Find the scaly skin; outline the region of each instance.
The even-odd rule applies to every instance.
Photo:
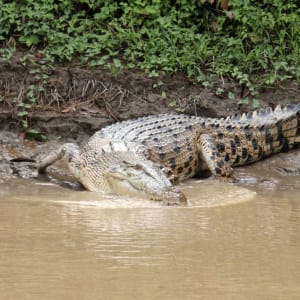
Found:
[[[282,109],[279,105],[273,112],[270,108],[242,115],[237,115],[223,119],[203,118],[184,115],[166,115],[150,116],[117,123],[102,129],[94,134],[82,149],[71,150],[61,149],[49,155],[39,166],[39,171],[44,171],[46,167],[58,159],[64,157],[67,161],[71,171],[76,177],[88,190],[131,194],[144,194],[153,199],[162,200],[167,204],[180,204],[185,203],[185,197],[180,191],[171,186],[170,182],[175,183],[188,179],[208,169],[215,176],[231,177],[232,167],[249,164],[281,151],[299,147],[300,143],[300,104],[293,106],[288,106]],[[124,165],[124,161],[130,163]],[[131,174],[133,168],[135,173]]]
[[[160,200],[166,205],[186,205],[186,197],[178,188],[174,186],[166,176],[163,169],[158,165],[146,159],[143,154],[143,147],[133,143],[121,141],[112,141],[105,139],[98,139],[89,143],[81,150],[77,145],[70,143],[65,144],[45,158],[38,166],[38,171],[43,173],[49,165],[53,164],[56,160],[63,159],[67,164],[70,171],[87,190],[95,192],[113,193],[122,194],[133,196],[146,197],[152,200]]]

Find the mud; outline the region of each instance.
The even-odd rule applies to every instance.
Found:
[[[82,145],[96,130],[114,122],[146,115],[171,112],[177,112],[209,117],[218,117],[227,116],[237,112],[252,110],[252,103],[239,105],[237,101],[248,94],[248,90],[233,81],[212,79],[215,84],[214,88],[209,89],[197,84],[182,74],[177,74],[155,78],[150,78],[140,71],[134,70],[122,70],[114,75],[103,69],[90,69],[74,65],[57,65],[54,69],[48,70],[48,78],[45,92],[37,95],[36,102],[30,111],[27,119],[29,128],[33,128],[44,134],[49,140],[45,143],[25,140],[27,130],[22,127],[22,121],[18,114],[20,110],[19,104],[28,102],[26,94],[30,85],[38,84],[30,72],[34,65],[23,66],[17,56],[10,64],[0,62],[0,183],[16,177],[31,178],[37,176],[35,162],[63,142],[75,142]],[[286,82],[281,86],[260,90],[261,107],[299,102],[300,85],[296,82]],[[235,94],[236,98],[231,100],[227,98],[229,92]],[[217,86],[225,91],[220,95],[216,95]],[[61,168],[58,173],[64,173]],[[41,60],[34,63],[43,63]]]
[[[141,71],[135,70],[120,70],[115,74],[100,68],[79,67],[75,63],[67,65],[57,65],[53,68],[47,67],[47,63],[41,58],[32,56],[31,61],[24,65],[21,61],[22,53],[18,53],[10,63],[0,62],[0,130],[11,130],[24,132],[18,112],[22,111],[21,103],[31,105],[27,119],[29,127],[37,129],[51,137],[56,136],[77,138],[81,133],[89,135],[99,128],[114,122],[146,115],[170,112],[179,112],[208,117],[218,117],[227,116],[236,112],[253,110],[253,103],[245,104],[236,104],[243,98],[249,96],[249,91],[242,85],[228,79],[209,78],[207,82],[214,85],[211,89],[195,83],[183,74],[163,75],[159,78],[150,78]],[[273,106],[280,104],[295,103],[299,101],[300,86],[298,82],[285,82],[276,87],[259,90],[260,107]],[[46,71],[42,74],[47,76],[47,80],[43,83],[44,91],[35,94],[33,106],[28,98],[28,91],[33,87],[39,87],[41,82],[35,78],[35,72],[43,67]],[[234,99],[228,99],[228,93],[235,95]],[[223,93],[217,93],[217,89],[222,89]]]

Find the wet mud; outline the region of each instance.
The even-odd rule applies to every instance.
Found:
[[[294,150],[286,153],[280,153],[258,162],[251,165],[235,168],[234,173],[236,179],[235,183],[220,182],[219,180],[212,177],[204,179],[192,179],[180,186],[186,194],[189,200],[194,198],[197,199],[197,193],[201,192],[201,206],[225,205],[230,204],[234,198],[234,202],[239,202],[243,200],[248,200],[258,191],[264,193],[264,192],[280,190],[300,190],[300,150]],[[38,174],[36,166],[37,162],[51,151],[61,145],[61,141],[53,140],[49,142],[39,142],[26,140],[20,135],[3,130],[0,134],[1,138],[0,149],[1,156],[0,163],[0,183],[8,182],[20,178],[24,178],[23,185],[27,182],[28,186],[35,185],[50,184],[54,186],[61,187],[66,191],[72,192],[84,190],[80,184],[72,177],[64,163],[60,161],[49,167],[47,173],[43,175]],[[198,206],[198,204],[190,200],[189,204]],[[69,142],[78,142],[78,140],[68,139]],[[88,137],[86,136],[80,140],[82,142]],[[196,196],[193,194],[196,190]],[[206,198],[202,196],[206,194]],[[216,202],[212,203],[212,199]]]
[[[6,182],[14,178],[39,179],[36,169],[36,162],[63,143],[72,142],[82,145],[96,131],[105,126],[115,122],[146,115],[173,112],[183,113],[207,117],[222,117],[245,111],[253,110],[252,103],[246,104],[237,104],[239,99],[246,96],[248,92],[244,87],[230,80],[220,80],[214,84],[214,88],[209,89],[197,84],[182,74],[177,74],[155,78],[150,78],[140,71],[134,70],[122,70],[117,74],[113,75],[102,69],[89,69],[72,65],[68,66],[58,65],[48,74],[49,78],[45,93],[37,98],[35,105],[29,112],[27,119],[29,127],[23,129],[21,119],[18,115],[18,104],[26,102],[26,92],[29,86],[36,83],[30,74],[30,65],[26,69],[17,58],[10,65],[0,62],[0,182]],[[296,154],[286,153],[280,154],[251,166],[237,169],[236,173],[242,173],[240,183],[249,186],[253,185],[262,186],[267,183],[271,185],[279,181],[290,180],[288,175],[296,175],[300,173],[299,152],[293,152]],[[300,87],[296,82],[286,82],[281,86],[260,90],[261,107],[269,106],[273,107],[278,104],[297,103]],[[50,171],[58,176],[56,183],[66,185],[72,189],[80,189],[80,185],[71,180],[65,167],[57,164],[50,167]],[[47,142],[30,141],[25,138],[28,131],[32,128],[43,134],[48,138]],[[229,92],[239,98],[229,100],[227,96]],[[217,87],[223,88],[224,93],[217,95],[216,91]]]

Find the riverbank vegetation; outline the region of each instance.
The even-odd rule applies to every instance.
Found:
[[[43,93],[49,72],[54,68],[56,63],[65,64],[69,63],[107,69],[112,75],[118,75],[123,69],[143,69],[148,76],[158,78],[165,74],[182,72],[195,83],[207,87],[216,87],[216,93],[223,94],[223,89],[216,86],[221,78],[231,78],[246,89],[254,101],[260,87],[273,85],[285,80],[300,80],[300,7],[297,0],[266,0],[260,1],[218,0],[129,0],[125,1],[103,0],[33,0],[11,1],[0,0],[0,41],[3,47],[0,52],[1,63],[9,63],[20,49],[23,53],[19,59],[21,64],[30,66],[30,73],[35,79],[26,92],[26,101],[21,102],[19,114],[25,116],[39,94]]]

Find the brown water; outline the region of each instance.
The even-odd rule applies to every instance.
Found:
[[[0,186],[0,299],[126,299],[300,299],[300,177],[282,178],[280,182],[275,181],[258,183],[248,174],[247,189],[231,184],[224,184],[209,180],[188,182],[182,186],[191,202],[188,208],[161,207],[156,203],[144,201],[106,197],[83,191],[73,191],[37,181],[21,180]]]

